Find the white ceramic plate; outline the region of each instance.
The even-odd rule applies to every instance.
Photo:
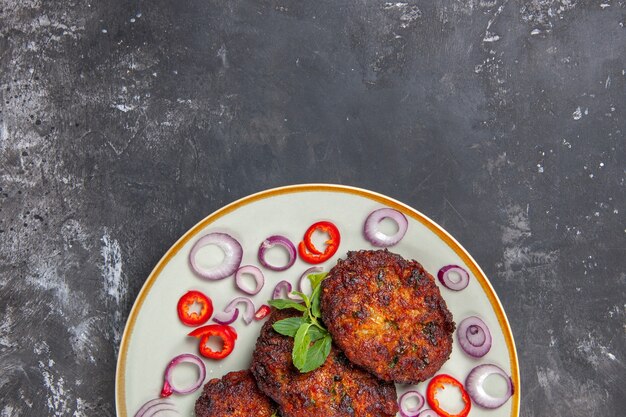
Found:
[[[434,276],[443,265],[452,264],[464,266],[470,273],[470,285],[458,293],[440,286],[441,292],[457,324],[468,315],[480,315],[488,325],[493,335],[493,346],[489,353],[479,360],[468,357],[461,349],[455,337],[452,354],[439,373],[448,373],[463,382],[471,369],[480,363],[495,363],[511,375],[515,388],[514,396],[497,410],[485,410],[473,405],[470,417],[518,417],[520,394],[520,381],[516,351],[508,321],[496,294],[482,271],[468,253],[448,233],[421,213],[395,200],[370,191],[337,185],[312,184],[291,186],[269,190],[243,198],[211,214],[192,228],[173,245],[157,265],[143,286],[131,311],[121,343],[116,376],[116,404],[118,417],[132,417],[143,403],[159,395],[165,367],[174,356],[185,352],[197,353],[199,340],[186,336],[192,329],[179,321],[176,312],[177,299],[190,289],[199,289],[212,299],[216,312],[221,311],[230,300],[243,294],[236,289],[233,277],[213,282],[203,281],[194,275],[188,266],[188,254],[199,237],[214,231],[227,232],[241,243],[244,250],[242,265],[258,265],[257,252],[259,245],[266,237],[277,234],[286,236],[297,245],[310,225],[319,220],[328,220],[337,225],[341,233],[341,245],[336,255],[322,265],[327,270],[349,250],[374,248],[362,235],[363,222],[371,211],[386,206],[402,211],[409,220],[408,231],[400,243],[389,249],[407,258],[417,260]],[[254,322],[246,327],[240,318],[234,325],[239,335],[234,352],[222,361],[205,360],[209,379],[219,377],[231,371],[250,368],[251,353],[263,322]],[[262,268],[266,279],[264,289],[252,299],[257,307],[266,303],[275,284],[284,278],[294,283],[309,265],[299,259],[285,272],[275,272]],[[201,391],[192,395],[171,397],[183,416],[192,416],[194,404]],[[180,381],[193,380],[193,371],[182,368],[175,377]],[[207,250],[206,255],[219,257],[219,250]],[[416,387],[425,394],[426,382]],[[399,385],[399,394],[408,388]],[[280,250],[274,250],[273,256],[280,256]]]

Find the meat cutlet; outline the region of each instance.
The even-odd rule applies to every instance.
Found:
[[[325,363],[320,367],[308,373],[300,373],[292,363],[293,339],[275,332],[272,327],[273,322],[303,314],[293,309],[273,310],[269,319],[263,326],[253,354],[252,372],[261,391],[278,403],[281,417],[308,417],[312,416],[335,417],[355,416],[360,417],[394,417],[398,410],[396,401],[397,397],[394,383],[383,382],[349,362],[339,350],[333,346]]]
[[[249,370],[229,372],[220,379],[212,379],[205,384],[201,395],[195,403],[195,417],[270,417],[275,415],[277,408],[276,404],[259,390],[253,377]]]
[[[345,354],[348,359],[385,381],[416,384],[433,376],[450,356],[455,326],[451,315],[432,276],[417,261],[407,260],[387,250],[361,250],[348,253],[346,259],[339,260],[322,283],[321,304],[322,318],[332,336],[334,342]]]

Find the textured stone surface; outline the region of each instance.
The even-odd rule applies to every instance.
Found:
[[[45,2],[41,0],[1,0],[0,13],[0,416],[113,416],[116,354],[126,317],[142,283],[158,259],[183,232],[211,211],[251,192],[289,183],[326,182],[361,186],[393,196],[421,210],[450,231],[470,251],[491,278],[509,316],[517,342],[522,374],[522,416],[622,416],[626,406],[626,246],[625,242],[626,10],[625,1],[527,0],[458,0],[393,2],[365,1],[169,1]]]

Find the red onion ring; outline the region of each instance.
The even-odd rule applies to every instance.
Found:
[[[455,291],[459,291],[467,287],[469,283],[470,277],[468,272],[463,268],[457,265],[448,265],[443,267],[439,270],[437,275],[440,282],[447,288]],[[457,281],[453,281],[450,276],[450,273],[454,273],[455,271],[461,278]]]
[[[201,387],[206,377],[206,368],[202,360],[197,355],[185,353],[177,356],[170,361],[165,370],[164,382],[161,394],[162,397],[167,397],[174,393],[185,395],[195,392],[200,387]],[[172,375],[173,369],[181,363],[190,363],[197,366],[199,371],[199,376],[195,383],[189,387],[182,389],[174,386],[172,380]]]
[[[267,268],[276,271],[283,271],[291,267],[295,263],[296,257],[296,249],[294,245],[290,240],[283,236],[277,235],[269,237],[263,241],[259,247],[258,254],[259,263]],[[283,266],[275,266],[268,263],[265,259],[265,255],[266,251],[277,245],[283,246],[287,250],[289,258],[287,264]]]
[[[469,355],[476,358],[482,357],[488,353],[492,345],[492,337],[489,329],[482,319],[476,316],[470,316],[461,321],[457,330],[457,339],[463,350]]]
[[[147,413],[155,407],[159,407],[160,410],[163,406],[168,407],[174,407],[174,403],[164,398],[156,398],[151,400],[150,400],[143,404],[141,408],[137,411],[134,417],[146,417]]]
[[[285,280],[278,283],[275,287],[272,294],[272,299],[276,299],[283,298],[295,300],[300,300],[300,298],[296,296],[291,295],[292,287],[291,283]],[[282,295],[283,291],[285,294],[284,298]]]
[[[228,304],[224,310],[224,313],[231,313],[235,306],[240,303],[245,304],[245,312],[243,315],[243,320],[245,324],[250,324],[254,320],[254,316],[256,309],[253,302],[249,298],[243,297],[237,297]]]
[[[252,295],[256,295],[263,287],[265,282],[265,278],[261,270],[255,266],[251,265],[247,265],[239,268],[235,275],[235,281],[238,288],[242,291],[248,294]],[[245,288],[243,280],[243,274],[249,274],[253,276],[256,282],[255,287],[252,291]]]
[[[236,321],[239,315],[239,309],[235,307],[232,311],[228,312],[222,312],[215,314],[212,320],[220,324],[224,325],[228,325]]]
[[[210,233],[200,238],[193,246],[189,255],[189,262],[192,270],[200,277],[209,280],[217,280],[225,278],[233,274],[240,266],[243,254],[243,250],[239,242],[226,233]],[[217,245],[224,253],[224,259],[221,264],[205,269],[199,266],[196,260],[196,255],[201,248],[208,245]]]
[[[367,240],[375,246],[382,247],[392,246],[398,243],[404,236],[408,228],[408,221],[405,215],[395,209],[387,208],[382,208],[372,212],[367,218],[364,225],[364,235]],[[377,229],[380,223],[384,218],[388,218],[394,221],[398,227],[398,231],[392,235],[387,235]]]
[[[300,277],[298,281],[298,290],[303,293],[308,293],[304,287],[304,283],[308,276],[309,275],[313,273],[318,273],[323,271],[323,267],[319,266],[313,266],[304,271],[302,275]],[[296,299],[300,299],[299,297]]]
[[[417,412],[425,405],[425,400],[423,396],[417,390],[411,390],[406,392],[399,398],[398,403],[400,413],[402,417],[417,417],[419,413]],[[414,406],[410,406],[405,402],[412,398],[417,398],[417,404]]]
[[[514,393],[514,387],[511,378],[499,367],[493,364],[484,364],[475,367],[468,375],[465,382],[465,387],[472,400],[478,405],[484,408],[490,409],[494,409],[503,405]],[[493,374],[497,374],[503,377],[507,383],[507,390],[504,396],[499,398],[489,395],[485,390],[483,386],[486,379]]]
[[[420,412],[417,417],[440,417],[436,412],[431,409],[425,409]]]
[[[174,406],[158,405],[151,408],[148,412],[143,415],[143,417],[172,417],[179,416],[180,414]]]

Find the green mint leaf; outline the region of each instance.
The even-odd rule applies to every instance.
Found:
[[[316,318],[320,318],[321,316],[320,302],[321,294],[321,287],[319,286],[313,290],[311,297],[311,314]]]
[[[308,334],[308,330],[313,324],[305,322],[298,329],[294,338],[294,346],[292,352],[292,359],[293,363],[296,368],[301,369],[304,365],[306,361],[307,357],[307,353],[310,347],[311,340]]]
[[[294,294],[301,297],[303,300],[305,304],[307,309],[311,307],[311,305],[309,297],[305,294],[301,292],[297,291],[292,291],[292,294]],[[304,311],[306,310],[301,310]]]
[[[303,312],[307,311],[308,306],[303,305],[295,301],[286,299],[276,299],[270,300],[268,302],[269,305],[278,309],[282,309],[293,308],[299,311]]]
[[[312,342],[316,341],[325,337],[330,334],[327,331],[316,326],[312,326],[309,330],[308,334]]]
[[[311,282],[312,290],[315,290],[326,277],[328,274],[328,272],[320,272],[322,273],[310,274],[307,276],[310,282]]]
[[[331,346],[331,339],[330,335],[326,335],[326,336],[318,340],[308,349],[305,362],[302,367],[299,367],[299,370],[303,373],[309,372],[322,366],[330,352]]]
[[[292,317],[277,321],[272,325],[273,329],[280,334],[291,337],[295,337],[297,331],[304,321],[302,317]]]

